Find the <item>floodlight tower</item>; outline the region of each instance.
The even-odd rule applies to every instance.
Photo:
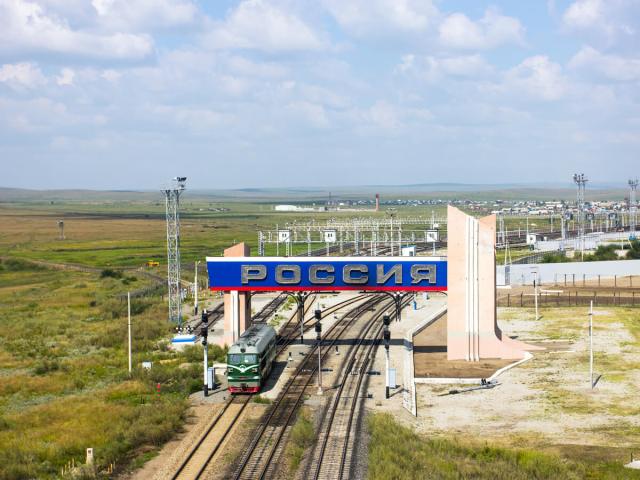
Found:
[[[578,218],[578,233],[582,260],[584,260],[585,234],[585,228],[584,224],[585,218],[585,213],[584,211],[585,203],[584,199],[585,187],[588,180],[584,173],[574,174],[573,179],[577,186],[577,196]]]
[[[169,303],[169,320],[177,325],[181,325],[182,321],[181,313],[180,270],[180,253],[179,249],[180,239],[179,206],[179,199],[186,186],[187,177],[175,177],[172,181],[171,187],[162,190],[165,196],[166,202],[167,246],[168,291]]]
[[[637,178],[633,179],[629,179],[628,182],[630,188],[629,197],[630,236],[635,237],[636,231],[636,218],[637,212],[636,193],[639,182]]]

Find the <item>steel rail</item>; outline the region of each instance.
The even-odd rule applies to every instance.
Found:
[[[205,441],[227,411],[230,405],[235,402],[235,397],[231,397],[224,405],[221,411],[220,411],[209,425],[204,433],[190,450],[188,455],[181,463],[177,470],[171,475],[171,480],[175,480],[179,478],[181,474],[190,462],[195,454],[201,447]],[[214,449],[205,462],[201,467],[196,475],[198,479],[225,438],[251,399],[251,396],[247,396],[244,403],[234,419],[224,433]]]
[[[367,339],[366,337],[372,329],[377,328],[373,336],[369,338],[371,342],[362,357],[363,360],[361,368],[365,368],[369,364],[371,359],[370,354],[373,348],[379,344],[379,336],[383,329],[383,324],[376,325],[376,322],[386,313],[396,306],[392,304],[387,308],[376,313],[370,322],[359,333],[359,340],[355,348],[351,350],[343,376],[330,408],[329,418],[326,424],[325,434],[320,448],[317,462],[313,478],[318,479],[320,475],[326,449],[335,417],[345,387],[351,377],[350,373],[358,357],[359,350]],[[346,460],[347,446],[353,419],[353,415],[349,415],[349,419],[346,429],[345,439],[343,445],[338,480],[342,479],[344,465]],[[357,380],[350,409],[351,412],[355,412],[360,390],[364,375],[360,374]],[[405,299],[403,303],[408,304],[408,300]]]
[[[250,444],[233,476],[235,480],[240,478],[247,467],[267,429],[274,418],[282,421],[281,429],[270,449],[260,473],[259,478],[264,478],[265,474],[288,426],[308,386],[317,370],[317,366],[314,365],[314,357],[318,348],[325,348],[324,354],[320,353],[322,358],[326,357],[331,348],[344,332],[351,322],[357,318],[363,313],[384,300],[383,298],[373,298],[356,307],[338,322],[330,327],[326,334],[334,335],[335,331],[339,329],[338,333],[331,340],[331,344],[320,346],[316,345],[307,355],[288,382],[269,412]],[[292,394],[294,398],[287,398],[293,386],[300,387],[300,392]],[[282,406],[289,407],[284,418],[276,417],[276,413],[282,416]],[[314,366],[310,369],[306,368],[310,361]],[[296,380],[302,380],[302,384],[296,384]]]

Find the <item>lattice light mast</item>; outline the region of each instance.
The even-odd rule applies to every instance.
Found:
[[[578,219],[578,235],[582,260],[584,260],[585,238],[585,204],[584,197],[586,184],[588,180],[584,173],[574,174],[573,179],[577,186],[577,197]]]
[[[630,188],[629,197],[629,212],[630,236],[635,237],[636,233],[637,211],[636,195],[637,189],[639,182],[637,178],[635,179],[629,179],[628,182]]]
[[[161,191],[165,194],[166,206],[167,242],[168,295],[169,299],[169,320],[178,325],[182,324],[181,307],[180,262],[180,233],[179,210],[179,203],[180,197],[186,186],[186,177],[175,177],[172,181],[171,187]]]

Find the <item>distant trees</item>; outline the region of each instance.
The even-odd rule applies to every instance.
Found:
[[[627,252],[626,257],[628,259],[640,259],[640,240],[634,240],[632,241],[631,242],[631,247],[629,251]]]
[[[573,259],[568,258],[564,252],[549,252],[545,253],[539,263],[562,263],[571,262]]]
[[[594,253],[585,256],[583,261],[598,261],[617,260],[620,258],[617,253],[618,245],[599,245],[596,249]]]

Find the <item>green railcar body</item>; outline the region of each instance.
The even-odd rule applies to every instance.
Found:
[[[227,356],[227,374],[229,390],[232,393],[255,393],[259,392],[270,373],[276,354],[276,333],[272,326],[262,323],[253,325],[242,334],[236,343],[230,347]]]

